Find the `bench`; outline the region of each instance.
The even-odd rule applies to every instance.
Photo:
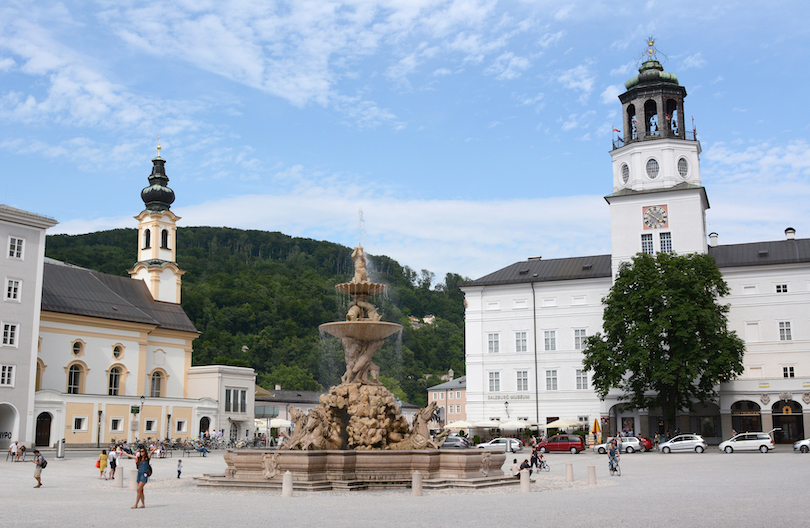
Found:
[[[199,456],[203,456],[204,452],[203,451],[199,451],[195,448],[187,448],[183,447],[184,457],[187,457],[191,455],[191,454],[195,454]],[[210,453],[210,449],[208,452]]]

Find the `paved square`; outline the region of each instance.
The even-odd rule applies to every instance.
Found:
[[[197,488],[191,477],[206,472],[223,472],[225,465],[219,452],[204,458],[183,458],[183,479],[176,479],[177,458],[153,460],[154,475],[146,487],[146,509],[131,510],[136,492],[115,488],[112,481],[99,480],[94,457],[70,455],[65,460],[48,457],[49,465],[42,473],[43,488],[34,490],[33,463],[0,462],[0,495],[2,499],[0,522],[5,526],[243,526],[336,527],[513,526],[525,525],[579,527],[602,526],[639,527],[677,526],[726,527],[807,526],[808,455],[793,453],[790,446],[779,446],[775,452],[722,454],[714,447],[702,455],[684,454],[637,453],[621,456],[622,477],[609,477],[606,456],[592,453],[547,455],[552,471],[540,475],[530,494],[519,494],[519,487],[478,491],[425,491],[424,497],[412,497],[409,491],[296,493],[293,498],[283,499],[278,492],[215,490]],[[598,486],[587,487],[587,465],[596,465]],[[565,463],[573,462],[575,483],[565,483]],[[127,474],[135,465],[129,460],[123,465]],[[521,460],[529,455],[526,450],[516,456]],[[515,456],[507,458],[507,467]]]

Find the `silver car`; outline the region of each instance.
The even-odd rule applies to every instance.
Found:
[[[706,442],[700,435],[690,434],[682,434],[676,436],[669,440],[660,444],[659,445],[659,450],[663,453],[667,453],[679,451],[703,453],[708,447]]]
[[[801,440],[794,443],[793,446],[794,451],[801,451],[802,453],[806,453],[810,452],[810,438]]]
[[[621,452],[628,453],[632,453],[637,451],[642,452],[646,451],[646,449],[641,441],[636,437],[621,437],[620,442]],[[612,438],[609,438],[607,443],[601,444],[594,446],[594,450],[601,454],[605,454],[609,449],[609,444],[616,440]]]
[[[774,443],[769,433],[774,431],[775,429],[767,433],[762,432],[748,433],[742,433],[737,435],[732,438],[721,443],[718,447],[720,450],[730,454],[735,451],[756,450],[766,453],[774,449]]]
[[[512,438],[497,438],[492,441],[478,444],[476,448],[487,449],[492,449],[502,451],[515,453],[523,450],[523,446],[520,440]]]

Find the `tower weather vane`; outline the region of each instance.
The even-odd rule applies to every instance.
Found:
[[[160,156],[161,147],[160,142],[160,138],[161,136],[159,134],[158,140],[158,144],[157,148],[158,152],[158,156]]]
[[[647,49],[638,57],[637,62],[644,62],[647,60],[658,60],[659,53],[664,59],[664,61],[668,61],[668,56],[659,50],[655,45],[655,37],[650,36],[647,40]]]

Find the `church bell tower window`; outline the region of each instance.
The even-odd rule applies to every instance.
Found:
[[[169,235],[168,230],[164,229],[163,229],[161,233],[161,246],[159,246],[163,249],[167,249],[169,248],[168,243]]]
[[[144,230],[144,242],[143,249],[147,249],[151,248],[151,230],[147,228],[147,229]]]
[[[684,158],[679,158],[677,167],[679,175],[685,179],[688,177],[689,167],[688,161]]]
[[[650,179],[654,179],[658,177],[660,168],[657,160],[651,157],[646,164],[646,170],[647,174]]]
[[[621,168],[622,178],[622,183],[626,185],[628,183],[630,172],[629,167],[626,163],[624,164],[623,164]]]

